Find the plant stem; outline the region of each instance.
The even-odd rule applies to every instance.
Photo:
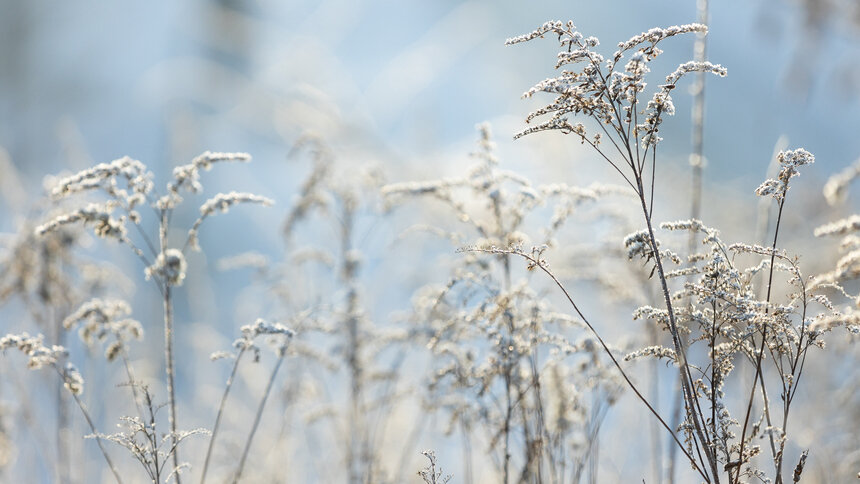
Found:
[[[174,337],[173,326],[172,285],[167,276],[163,276],[163,300],[164,322],[165,354],[168,397],[169,420],[171,436],[174,471],[180,467],[180,459],[178,453],[176,401],[175,394],[175,375],[173,341]],[[167,210],[162,210],[159,231],[160,235],[161,253],[162,258],[166,260],[166,254],[168,239],[167,235],[169,222]],[[175,476],[176,484],[181,484],[180,474],[176,471]]]
[[[739,459],[741,463],[738,467],[735,482],[740,482],[741,469],[743,462],[743,452],[745,444],[745,438],[751,412],[757,384],[760,378],[764,384],[761,373],[762,363],[768,328],[766,322],[762,331],[762,338],[759,350],[756,356],[756,360],[754,380],[747,407],[742,432],[740,438]],[[771,256],[767,288],[765,314],[769,313],[769,304],[771,296],[777,242],[778,238],[779,230],[787,188],[787,184],[779,201],[777,218],[771,250]]]
[[[171,294],[172,287],[168,282],[164,288],[164,320],[166,368],[169,406],[169,420],[172,445],[175,449],[177,445],[177,435],[175,385],[175,377],[173,343],[173,316]],[[175,469],[179,467],[178,447],[173,453],[173,461]],[[180,479],[178,474],[176,474],[177,484],[180,484]]]
[[[619,371],[627,385],[669,433],[678,446],[687,457],[694,468],[707,483],[713,482],[696,462],[696,459],[690,454],[674,432],[633,383],[603,339],[588,319],[586,318],[572,298],[570,294],[564,286],[546,265],[540,261],[522,252],[511,252],[524,258],[532,263],[550,277],[556,285],[562,292],[576,313],[589,330],[594,336],[614,365]]]
[[[669,290],[651,219],[643,189],[641,174],[637,174],[637,181],[639,188],[639,197],[646,223],[653,253],[667,310],[670,330],[672,336],[674,348],[678,359],[682,390],[687,407],[688,418],[692,421],[698,442],[702,444],[715,484],[719,484],[719,473],[713,448],[704,433],[702,424],[699,420],[704,418],[693,389],[693,381],[686,358],[686,349],[682,346],[681,337],[677,325],[671,299],[671,294]]]
[[[233,484],[237,484],[241,477],[249,452],[254,436],[261,420],[264,408],[267,400],[271,392],[277,373],[285,358],[285,351],[283,351],[279,357],[269,379],[262,399],[256,413],[251,431],[245,444],[243,452],[236,472],[232,481]]]
[[[102,440],[99,436],[98,432],[91,417],[84,404],[76,394],[72,392],[70,393],[77,404],[83,415],[107,463],[109,468],[113,474],[117,483],[122,484],[122,480],[116,468],[103,445]],[[65,379],[63,370],[54,364],[53,366],[63,380]]]
[[[225,387],[219,406],[215,421],[213,425],[212,432],[206,454],[200,480],[200,484],[204,484],[214,444],[219,428],[226,402],[232,386],[241,358],[245,352],[243,348],[236,356],[235,361]]]
[[[505,382],[506,398],[506,411],[504,423],[504,447],[503,484],[509,484],[509,465],[511,456],[509,447],[510,435],[510,424],[512,417],[512,413],[513,407],[511,399],[511,381],[510,368],[506,362]]]

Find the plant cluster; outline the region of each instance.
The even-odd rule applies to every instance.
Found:
[[[572,136],[612,169],[620,185],[539,184],[501,166],[489,126],[483,123],[472,165],[456,177],[386,184],[379,169],[343,165],[322,140],[308,135],[298,141],[291,155],[309,153],[313,163],[283,221],[284,259],[278,263],[253,252],[221,261],[222,269],[255,268],[255,288],[265,292],[255,323],[242,326],[229,351],[211,351],[211,359],[230,362],[211,427],[182,431],[177,373],[190,355],[177,346],[176,302],[189,278],[190,251],[200,251],[203,222],[240,204],[272,205],[274,200],[246,192],[219,193],[201,204],[195,222],[177,232],[174,217],[186,198],[202,192],[201,174],[216,164],[249,162],[249,154],[206,152],[174,170],[163,194],[155,189],[154,176],[143,163],[126,157],[50,181],[49,192],[58,207],[38,226],[27,225],[0,259],[0,304],[18,296],[45,336],[18,331],[0,338],[0,352],[22,352],[30,369],[51,369],[76,405],[115,482],[282,480],[302,475],[298,465],[308,453],[318,479],[356,483],[400,482],[417,469],[408,462],[423,455],[429,463],[416,474],[426,483],[492,481],[530,483],[599,482],[601,431],[624,394],[641,402],[655,424],[656,446],[666,440],[702,483],[801,482],[816,451],[798,448],[797,396],[828,334],[841,327],[855,340],[860,331],[860,296],[853,282],[860,276],[860,216],[854,215],[817,227],[816,237],[841,236],[841,254],[833,269],[810,276],[802,256],[791,253],[782,231],[796,177],[816,159],[802,147],[777,153],[778,172],[754,191],[774,212],[768,243],[729,242],[697,217],[660,223],[660,149],[665,120],[676,112],[672,97],[688,74],[726,76],[726,68],[705,60],[701,42],[696,60],[682,64],[654,88],[649,88],[650,69],[666,40],[683,35],[708,33],[703,23],[651,29],[620,43],[608,58],[598,52],[599,39],[582,35],[571,22],[550,21],[530,33],[506,40],[511,45],[551,36],[558,40],[557,74],[524,92],[525,99],[550,94],[552,101],[528,114],[515,139],[551,130]],[[444,240],[455,257],[434,265],[439,277],[423,278],[408,310],[390,324],[382,319],[370,277],[384,257],[368,253],[367,242],[380,226],[415,205],[440,211],[446,223],[410,219],[392,246],[424,232]],[[135,371],[136,343],[158,326],[133,317],[131,305],[111,292],[106,268],[76,257],[84,229],[131,250],[160,296],[164,379]],[[121,417],[118,433],[104,432],[83,398],[86,386],[64,333],[77,329],[82,345],[119,369],[135,413]],[[677,417],[666,416],[657,401],[659,385],[645,392],[634,362],[643,359],[662,362],[673,372],[668,401],[678,409]],[[434,451],[414,451],[435,430],[462,445],[462,475],[445,475]],[[231,416],[242,412],[235,395],[254,386],[243,362],[274,361],[261,380],[261,396],[248,409],[250,424],[236,432]],[[648,336],[610,342],[605,329],[620,319],[644,322]],[[860,171],[858,163],[832,179],[824,189],[828,202],[839,203]],[[584,298],[598,292],[620,309],[623,302],[637,306],[630,317],[608,310],[594,316]],[[586,244],[574,245],[570,232],[592,223]],[[135,474],[112,454],[117,447],[140,466]],[[0,417],[0,468],[10,445]],[[703,156],[699,145],[693,159],[700,180]],[[186,440],[209,438],[197,453]],[[64,431],[68,415],[57,421]]]

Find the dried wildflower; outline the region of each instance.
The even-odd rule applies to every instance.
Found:
[[[250,161],[251,157],[246,153],[227,153],[211,152],[207,151],[193,159],[191,163],[174,168],[173,173],[174,180],[168,184],[168,194],[161,198],[157,203],[157,207],[161,209],[170,209],[175,207],[182,199],[180,192],[184,189],[192,193],[199,193],[202,189],[200,182],[199,173],[201,169],[206,170],[210,170],[213,163],[224,162],[240,162],[245,163]]]
[[[619,58],[626,51],[645,43],[650,43],[650,46],[643,49],[646,53],[652,51],[658,42],[667,38],[674,36],[693,32],[705,34],[709,31],[706,25],[694,23],[677,26],[673,26],[666,28],[654,28],[635,36],[624,42],[620,42],[614,57]]]
[[[504,170],[487,139],[488,130],[482,126],[476,163],[467,169],[468,176],[424,182],[400,183],[383,187],[383,193],[390,201],[410,197],[437,198],[471,231],[473,244],[456,250],[464,256],[462,262],[452,269],[446,284],[425,287],[415,298],[413,316],[427,335],[426,345],[437,361],[428,383],[427,406],[450,414],[450,428],[487,428],[491,448],[498,459],[501,476],[530,475],[539,461],[556,472],[568,464],[580,472],[589,448],[587,443],[572,455],[561,441],[587,435],[589,426],[600,425],[606,408],[613,404],[619,391],[617,374],[602,364],[597,356],[599,346],[592,337],[581,336],[583,321],[556,311],[523,280],[514,280],[509,259],[512,254],[528,259],[527,270],[550,271],[546,253],[551,246],[540,242],[529,249],[525,218],[545,204],[553,207],[553,216],[540,238],[547,242],[573,217],[591,203],[612,196],[629,193],[619,187],[596,184],[582,188],[559,183],[537,186]],[[562,410],[558,420],[545,414],[537,402],[549,390],[565,409],[573,406],[582,412]],[[578,369],[559,376],[552,388],[547,391],[547,371],[573,364]],[[514,452],[512,441],[519,434],[532,435],[520,455]],[[458,242],[466,237],[452,237],[447,227],[433,231]],[[584,126],[570,126],[571,130],[584,134]],[[577,61],[573,56],[560,58],[564,63]],[[585,43],[596,46],[596,40],[581,39]],[[588,388],[595,400],[584,394]]]
[[[263,397],[258,408],[254,422],[235,473],[235,480],[239,480],[255,433],[261,418],[264,407],[272,388],[276,376],[286,354],[286,348],[295,335],[294,331],[279,323],[269,323],[262,319],[257,319],[253,325],[246,325],[241,328],[242,338],[236,340],[232,346],[238,351],[234,353],[222,351],[211,354],[211,360],[228,359],[233,359],[234,363],[223,393],[213,428],[203,467],[201,482],[205,480],[215,441],[224,411],[227,398],[232,388],[236,372],[243,355],[249,350],[253,352],[255,363],[260,360],[260,351],[254,340],[260,335],[269,335],[276,347],[276,352],[278,360],[271,374]]]
[[[852,216],[821,226],[815,229],[814,234],[816,237],[833,235],[843,235],[855,232],[860,230],[860,215],[852,215]]]
[[[690,32],[706,33],[706,26],[699,24],[650,30],[619,44],[619,50],[608,60],[590,50],[572,24],[551,22],[530,34],[509,40],[513,44],[554,33],[570,55],[559,55],[559,65],[569,59],[577,68],[541,82],[525,93],[527,98],[541,91],[555,95],[554,102],[527,115],[526,123],[548,115],[549,119],[518,133],[515,137],[550,129],[577,135],[583,143],[591,146],[627,183],[639,199],[647,228],[628,235],[624,241],[628,258],[641,257],[654,263],[651,275],[658,274],[666,310],[645,306],[636,311],[635,317],[656,320],[672,337],[672,348],[652,345],[629,354],[630,359],[643,356],[671,357],[678,367],[685,415],[680,429],[683,433],[683,444],[642,396],[636,392],[670,433],[700,476],[707,482],[719,482],[721,472],[728,472],[729,482],[740,482],[743,477],[767,478],[764,473],[748,464],[762,450],[750,440],[760,434],[769,440],[777,475],[781,474],[785,435],[774,431],[760,433],[760,426],[749,427],[753,404],[762,371],[766,354],[770,356],[782,382],[785,419],[796,391],[808,348],[820,345],[819,332],[810,328],[809,302],[817,301],[798,268],[797,261],[777,249],[776,235],[770,248],[743,244],[725,245],[717,232],[694,220],[665,224],[664,229],[703,232],[708,252],[689,255],[687,265],[674,272],[664,271],[664,258],[681,265],[681,258],[661,247],[654,234],[653,211],[659,130],[664,116],[675,112],[671,94],[680,79],[692,71],[726,76],[724,67],[701,60],[681,64],[654,93],[644,110],[640,107],[650,69],[648,63],[661,54],[657,44],[667,37]],[[743,424],[730,417],[722,391],[740,353],[753,363],[755,375]],[[759,187],[757,194],[776,198],[781,212],[790,180],[797,175],[798,167],[815,162],[812,154],[800,149],[779,152],[780,174]],[[788,285],[796,292],[782,305],[771,302],[774,271],[789,272]],[[590,118],[616,149],[616,153],[597,145],[582,126],[571,121],[570,116]],[[706,346],[707,369],[688,362],[687,351],[700,342]],[[768,273],[765,301],[757,299],[754,276],[765,269]],[[748,254],[762,259],[750,268],[738,269],[732,254]],[[683,275],[689,278],[681,291],[672,291],[667,279]],[[559,281],[547,271],[589,327],[593,329]],[[488,252],[517,254],[532,260],[519,249],[504,251],[491,246]],[[855,257],[844,260],[844,272],[853,271]],[[826,229],[821,233],[851,230],[845,225]],[[768,421],[773,410],[763,398]],[[739,439],[729,428],[741,427]],[[604,345],[605,352],[618,364],[610,350]],[[623,71],[617,68],[626,56]]]
[[[51,196],[55,199],[63,198],[75,193],[101,188],[118,194],[122,193],[132,207],[141,201],[140,196],[144,196],[150,192],[153,187],[151,174],[141,162],[128,157],[124,157],[108,163],[103,163],[68,177],[59,180],[51,190]],[[124,179],[132,193],[130,194],[117,187],[116,179]]]
[[[639,257],[643,258],[647,261],[652,259],[656,256],[653,252],[651,240],[647,231],[643,230],[627,235],[624,240],[624,245],[627,250],[627,257],[632,260],[635,257]],[[659,247],[659,240],[656,245]]]
[[[187,244],[194,250],[200,250],[198,242],[198,231],[200,226],[204,220],[218,211],[222,213],[226,213],[232,205],[243,203],[254,203],[269,206],[273,205],[274,201],[268,198],[248,193],[241,193],[233,191],[229,193],[221,193],[206,201],[200,208],[201,215],[195,222],[189,231]]]
[[[242,338],[238,339],[233,343],[233,347],[241,351],[252,350],[255,354],[255,361],[259,361],[259,349],[254,342],[257,337],[262,335],[269,336],[281,335],[282,341],[276,344],[278,356],[282,356],[286,350],[287,343],[293,338],[295,332],[279,323],[269,323],[262,319],[258,319],[253,325],[245,325],[241,327]]]
[[[444,484],[448,482],[453,478],[449,475],[442,477],[443,473],[440,466],[437,470],[437,462],[435,452],[431,450],[426,450],[421,453],[429,460],[428,466],[422,470],[418,471],[418,475],[421,477],[425,484]]]
[[[600,138],[588,139],[584,127],[568,120],[567,115],[582,115],[593,118],[608,137],[626,137],[631,133],[630,124],[634,123],[633,135],[646,151],[655,146],[661,139],[657,134],[663,115],[674,115],[674,107],[669,93],[684,75],[691,72],[709,72],[722,76],[727,74],[722,66],[700,61],[692,61],[681,65],[666,78],[666,83],[655,93],[645,109],[643,123],[633,122],[639,117],[639,98],[646,88],[645,76],[651,71],[647,64],[663,52],[656,46],[660,41],[673,36],[692,32],[707,33],[707,28],[699,23],[665,28],[656,28],[618,44],[619,49],[606,63],[602,55],[591,50],[600,44],[595,37],[583,38],[571,21],[566,24],[556,21],[546,23],[534,32],[507,40],[507,45],[524,42],[552,33],[556,35],[563,50],[559,53],[556,68],[577,63],[578,70],[562,72],[560,76],[542,81],[527,91],[522,97],[530,97],[539,92],[547,92],[559,95],[554,102],[529,114],[526,119],[527,124],[539,117],[551,115],[550,119],[516,134],[515,138],[547,130],[559,130],[566,134],[577,134],[582,141],[598,149]],[[622,72],[615,69],[627,51],[640,47],[630,54]],[[617,147],[626,141],[613,140]],[[603,126],[612,126],[614,133]],[[618,165],[610,161],[617,170]]]
[[[781,167],[777,180],[769,179],[761,184],[755,193],[759,196],[771,196],[778,201],[783,200],[787,191],[790,179],[798,175],[797,167],[814,163],[814,155],[803,149],[796,150],[781,151],[778,155],[777,159]]]
[[[266,269],[271,263],[270,259],[263,254],[255,252],[246,252],[235,256],[223,258],[218,260],[217,265],[218,270],[223,271],[228,271],[246,268],[256,269],[262,271]]]
[[[832,206],[844,202],[849,185],[860,175],[860,158],[849,167],[845,169],[840,173],[829,178],[824,187],[823,192],[828,204]]]
[[[148,387],[132,382],[142,395],[144,415],[138,416],[127,416],[121,417],[119,426],[124,430],[111,434],[106,434],[94,431],[84,438],[110,441],[125,448],[141,465],[147,476],[154,482],[168,482],[190,465],[184,463],[170,467],[171,457],[176,455],[177,445],[186,439],[194,436],[210,434],[208,430],[201,428],[188,431],[183,431],[164,433],[158,430],[156,416],[161,406],[154,403]]]
[[[198,192],[201,188],[199,177],[200,170],[209,169],[213,163],[232,161],[245,162],[251,160],[247,154],[206,152],[196,158],[189,164],[174,169],[174,178],[167,186],[167,194],[159,198],[154,193],[151,174],[142,163],[126,157],[107,164],[101,164],[72,176],[59,180],[51,190],[52,197],[58,199],[86,191],[97,191],[108,198],[104,202],[90,204],[55,218],[36,229],[36,235],[46,235],[70,224],[80,222],[93,227],[99,237],[113,238],[130,247],[135,255],[144,263],[146,279],[154,279],[164,299],[164,332],[170,432],[168,436],[173,446],[169,453],[173,458],[173,467],[169,475],[176,475],[182,468],[176,447],[182,437],[176,426],[175,372],[173,342],[174,336],[172,287],[183,284],[186,273],[185,249],[190,244],[197,247],[197,230],[204,219],[218,210],[225,211],[234,204],[245,202],[271,204],[271,200],[251,194],[234,192],[214,197],[201,207],[201,215],[190,231],[186,244],[181,250],[169,247],[170,219],[177,204],[182,201],[181,191]],[[102,340],[111,333],[115,340],[107,344],[104,355],[110,360],[121,356],[125,359],[125,343],[128,339],[140,336],[142,329],[136,321],[118,318],[128,314],[127,307],[117,303],[95,300],[83,307],[66,322],[69,326],[82,322],[81,336],[87,341]],[[158,219],[158,232],[154,237],[145,230],[138,207],[147,204]],[[80,387],[70,372],[68,387],[74,389]],[[134,241],[126,227],[127,221],[135,225]],[[126,370],[130,380],[135,381],[130,366],[126,360]]]
[[[624,356],[624,361],[629,361],[634,359],[644,357],[663,358],[676,362],[676,355],[674,350],[662,346],[656,345],[642,348],[635,351],[631,352]]]
[[[154,264],[145,269],[145,276],[147,280],[154,277],[161,278],[171,285],[176,286],[181,286],[185,278],[187,265],[183,253],[177,249],[168,249],[158,255]]]
[[[77,395],[83,392],[83,379],[78,371],[71,363],[62,363],[68,356],[68,350],[60,345],[44,346],[44,335],[30,336],[27,332],[19,334],[8,334],[0,338],[0,352],[12,348],[17,349],[28,357],[28,369],[36,370],[48,366],[55,368],[62,378],[65,386],[72,394]]]
[[[126,343],[132,339],[141,339],[143,335],[143,328],[139,322],[126,317],[131,314],[131,309],[125,301],[115,300],[104,300],[96,298],[84,304],[63,321],[64,328],[68,330],[80,324],[79,334],[82,341],[88,345],[93,345],[96,341],[103,342],[110,336],[114,339],[108,346],[105,352],[106,360],[111,361],[126,350]]]
[[[101,204],[92,203],[85,207],[81,208],[74,212],[58,216],[46,223],[37,227],[35,231],[36,235],[45,235],[46,233],[54,231],[63,226],[80,222],[86,225],[92,226],[96,235],[102,238],[112,238],[122,241],[126,240],[127,230],[125,226],[125,217],[113,218],[114,204],[110,203]]]

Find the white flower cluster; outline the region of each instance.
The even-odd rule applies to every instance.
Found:
[[[680,78],[691,72],[710,72],[720,76],[726,76],[726,68],[709,62],[692,61],[682,64],[666,78],[666,83],[656,92],[648,103],[643,121],[633,121],[641,112],[639,98],[646,89],[645,77],[650,72],[649,63],[663,52],[656,45],[664,39],[678,35],[695,32],[705,34],[708,28],[701,24],[690,24],[649,30],[618,44],[619,49],[606,63],[603,56],[592,50],[600,44],[595,37],[584,38],[570,21],[566,24],[552,20],[531,33],[510,39],[506,43],[510,45],[528,41],[552,33],[557,35],[562,49],[558,54],[556,68],[572,64],[579,64],[578,70],[565,70],[558,77],[542,80],[523,95],[527,99],[540,91],[558,95],[554,102],[529,114],[526,120],[527,124],[539,116],[550,115],[550,119],[517,134],[514,139],[540,131],[555,130],[579,135],[584,144],[586,140],[584,129],[578,129],[567,119],[568,115],[582,115],[592,118],[602,125],[611,125],[621,138],[620,143],[640,142],[645,152],[662,141],[657,131],[664,115],[673,115],[675,110],[670,93]],[[616,68],[627,51],[632,51],[622,70]],[[587,142],[597,149],[597,139]],[[617,147],[620,140],[613,140]],[[604,134],[611,136],[611,130]]]
[[[153,186],[151,173],[146,170],[146,166],[142,163],[126,156],[108,163],[102,163],[71,176],[59,180],[51,191],[51,196],[56,199],[62,198],[74,193],[100,188],[109,188],[116,187],[116,178],[123,178],[127,181],[129,189],[135,194],[144,195],[150,192]]]
[[[829,205],[835,205],[844,201],[848,187],[860,174],[860,158],[852,164],[852,165],[836,175],[831,177],[824,186],[823,193]]]
[[[200,182],[200,170],[210,170],[213,163],[222,162],[250,162],[251,156],[246,153],[233,153],[211,152],[207,151],[193,159],[191,163],[174,168],[173,173],[174,180],[168,184],[168,195],[161,198],[157,204],[159,208],[166,209],[175,207],[182,199],[180,195],[180,190],[184,188],[192,193],[199,193],[202,189]]]
[[[777,159],[781,166],[777,180],[771,179],[765,180],[755,191],[756,195],[761,196],[770,196],[779,201],[783,200],[788,189],[790,180],[799,174],[797,168],[801,166],[814,163],[814,156],[803,148],[794,150],[781,151],[778,155]]]
[[[664,358],[676,362],[676,355],[675,350],[658,345],[654,345],[638,349],[638,350],[631,352],[624,356],[624,360],[627,361],[643,357],[652,357],[658,359]]]
[[[131,314],[131,307],[123,300],[104,300],[96,298],[84,304],[63,321],[64,328],[68,330],[80,324],[82,325],[79,331],[81,340],[88,345],[92,345],[95,341],[103,342],[110,336],[114,338],[105,351],[105,356],[108,361],[112,361],[125,350],[125,343],[131,339],[141,339],[143,335],[143,329],[140,322],[126,317]]]
[[[187,244],[195,250],[200,250],[198,236],[198,229],[205,219],[219,211],[224,214],[234,205],[242,203],[256,203],[265,206],[270,206],[274,204],[273,200],[269,198],[248,193],[232,191],[228,193],[221,193],[206,201],[200,208],[201,215],[195,222],[189,231]]]
[[[706,34],[708,30],[707,26],[699,23],[693,23],[677,26],[673,26],[666,28],[654,28],[633,37],[626,41],[618,44],[618,51],[615,56],[620,58],[620,56],[623,52],[646,42],[650,42],[652,46],[664,39],[677,35],[694,32]]]
[[[544,35],[551,32],[561,36],[569,32],[574,32],[575,27],[570,20],[566,25],[560,21],[547,21],[540,27],[530,33],[507,39],[504,45],[511,45],[532,40],[536,38],[543,38]],[[564,30],[566,26],[568,30]]]
[[[279,358],[284,355],[289,342],[295,335],[294,331],[279,323],[270,323],[262,319],[257,319],[254,324],[242,326],[240,329],[242,333],[242,337],[233,342],[233,347],[241,351],[253,351],[255,361],[259,361],[260,351],[254,340],[259,336],[264,336],[280,337],[273,340]]]
[[[106,203],[91,203],[73,212],[60,215],[36,228],[35,233],[40,236],[56,230],[65,225],[81,222],[86,225],[92,225],[96,235],[102,238],[112,238],[122,242],[126,240],[127,230],[125,225],[126,217],[122,216],[118,218],[113,218],[113,211],[115,203],[108,202]]]
[[[48,366],[55,368],[63,379],[65,388],[75,395],[80,395],[83,391],[84,380],[74,365],[68,362],[64,365],[59,364],[69,355],[67,349],[60,345],[44,346],[44,335],[31,336],[27,333],[9,334],[0,338],[0,352],[13,347],[28,356],[28,368],[35,370]]]
[[[186,276],[187,263],[181,250],[169,248],[159,254],[154,264],[146,268],[144,272],[147,280],[156,277],[162,278],[169,284],[175,286],[181,286]]]

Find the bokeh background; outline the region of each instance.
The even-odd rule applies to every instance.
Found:
[[[224,372],[202,356],[228,345],[239,327],[272,307],[250,271],[219,271],[218,260],[250,250],[283,261],[283,221],[311,164],[294,150],[297,141],[311,135],[323,141],[336,161],[337,177],[349,182],[372,166],[389,182],[459,175],[477,136],[474,125],[486,121],[492,125],[503,165],[541,183],[561,180],[574,185],[610,178],[597,160],[568,138],[546,134],[512,142],[526,114],[542,102],[519,98],[533,83],[553,75],[556,45],[551,39],[506,48],[504,39],[530,31],[549,19],[573,20],[582,32],[599,37],[606,55],[621,41],[652,27],[695,22],[698,8],[694,0],[573,2],[324,0],[316,1],[227,0],[150,3],[81,1],[63,2],[1,0],[0,5],[0,227],[9,242],[27,219],[43,212],[45,175],[71,172],[128,155],[149,165],[161,186],[173,168],[206,150],[250,152],[254,163],[205,174],[207,193],[236,189],[266,195],[276,201],[275,208],[241,208],[210,224],[200,236],[206,254],[194,257],[183,302],[177,303],[178,339],[201,357],[180,367],[181,397],[187,409],[208,408],[194,423],[205,427]],[[855,0],[730,0],[710,3],[708,59],[728,67],[729,77],[706,80],[704,219],[734,235],[754,232],[757,207],[752,192],[765,177],[776,146],[804,147],[816,155],[816,164],[804,173],[791,228],[797,231],[796,250],[815,249],[807,219],[824,208],[820,189],[826,179],[860,157],[860,7]],[[365,252],[364,297],[375,319],[397,326],[415,290],[433,276],[438,257],[455,257],[447,246],[426,242],[405,249],[394,242],[416,212],[395,217],[362,219],[359,249]],[[27,374],[21,361],[0,358],[0,413],[17,449],[0,474],[8,482],[54,482],[62,478],[50,463],[51,450],[31,452],[33,446],[51,447],[51,410],[36,387],[50,383]],[[678,114],[663,127],[661,181],[665,196],[657,217],[666,220],[687,217],[692,97],[682,88],[674,96]],[[93,239],[82,253],[107,259],[128,280],[107,289],[134,302],[136,318],[154,323],[139,359],[158,376],[158,296],[144,283],[138,262],[120,249]],[[625,436],[625,423],[644,416],[627,396],[609,419],[600,466],[607,482],[636,482],[643,476],[643,457]],[[427,432],[396,474],[414,483],[423,448],[435,447],[446,470],[460,475],[457,447],[440,432]],[[693,37],[668,40],[651,82],[693,56]],[[3,307],[0,332],[35,331],[20,302],[10,301]],[[69,478],[76,483],[100,478],[97,454],[80,449],[84,462]],[[337,482],[337,478],[309,465],[292,482]],[[104,428],[111,428],[114,417],[106,401],[92,401]],[[819,479],[832,477],[833,468],[824,457],[813,461]],[[304,244],[326,246],[326,231],[307,234]],[[401,432],[423,415],[403,409]],[[190,206],[176,224],[192,222],[197,210]],[[417,383],[422,373],[420,361],[410,368]],[[30,417],[22,418],[21,403],[32,406]],[[609,328],[608,333],[623,339],[625,330]],[[595,299],[594,311],[613,311]],[[295,448],[313,445],[296,436]]]

